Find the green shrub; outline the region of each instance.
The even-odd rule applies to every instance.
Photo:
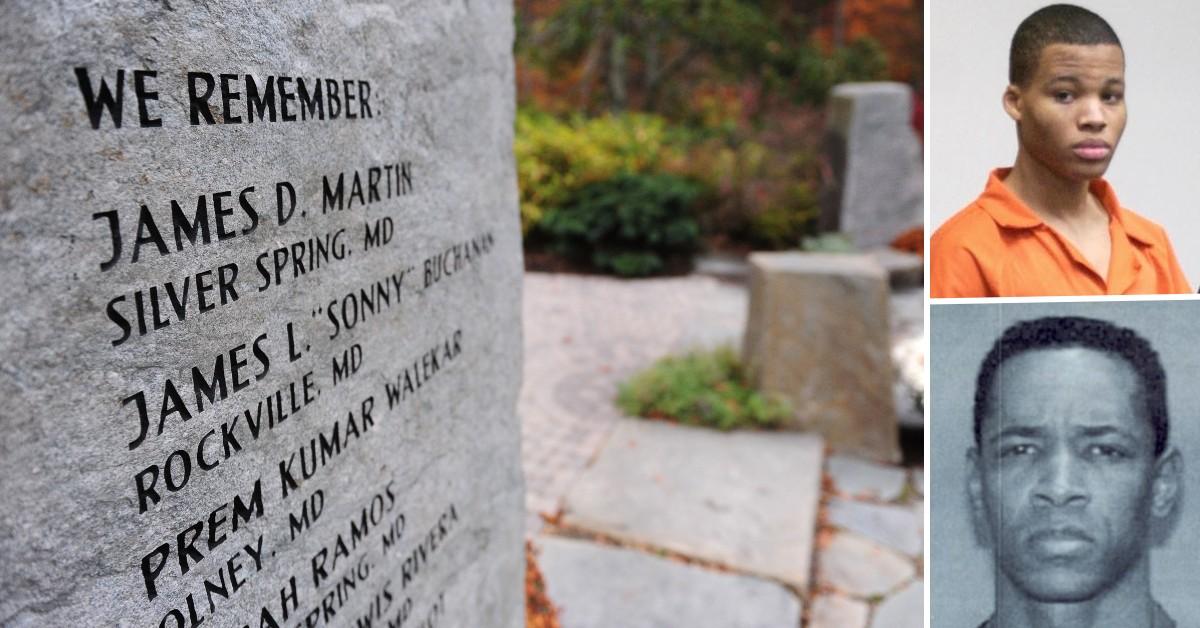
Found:
[[[782,194],[780,198],[750,219],[748,227],[749,241],[755,245],[775,250],[793,248],[810,232],[819,212],[817,197],[808,183],[802,181],[791,184]]]
[[[802,236],[812,231],[819,213],[816,190],[819,183],[819,162],[814,151],[805,146],[783,148],[770,146],[749,137],[710,138],[695,142],[690,148],[685,173],[706,183],[712,192],[702,205],[704,211],[699,217],[705,234],[717,235],[761,249],[787,249],[795,247]]]
[[[742,427],[774,428],[780,425],[792,412],[785,400],[761,394],[749,387],[744,371],[733,349],[724,347],[710,351],[695,351],[680,357],[667,357],[620,385],[617,402],[622,411],[633,416],[671,419],[681,423],[707,426],[725,430]]]
[[[683,259],[697,248],[699,241],[699,227],[690,212],[690,205],[701,190],[696,183],[673,175],[659,174],[620,174],[611,179],[583,186],[560,208],[546,212],[539,227],[551,249],[562,255],[589,263],[596,268],[623,276],[643,276],[662,271],[669,262]]]
[[[527,235],[548,212],[563,206],[582,186],[610,179],[621,173],[657,172],[683,161],[683,148],[686,138],[670,129],[661,117],[643,114],[606,115],[594,118],[575,117],[564,120],[543,112],[522,107],[517,114],[514,144],[520,191],[522,230]]]

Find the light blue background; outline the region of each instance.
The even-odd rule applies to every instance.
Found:
[[[1158,352],[1167,374],[1167,389],[1170,423],[1170,444],[1180,450],[1184,463],[1184,481],[1178,521],[1171,536],[1151,553],[1152,592],[1181,627],[1196,625],[1200,612],[1200,451],[1200,301],[1119,301],[1076,303],[990,303],[977,305],[935,304],[930,307],[931,341],[930,370],[930,542],[931,624],[933,628],[974,628],[989,615],[994,603],[991,552],[977,544],[971,526],[966,494],[966,452],[972,444],[972,408],[975,381],[982,358],[1003,330],[1016,321],[1054,315],[1077,315],[1103,319],[1134,330],[1147,339]]]

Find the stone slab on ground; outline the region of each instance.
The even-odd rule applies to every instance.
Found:
[[[716,571],[632,550],[571,539],[542,536],[534,542],[539,549],[538,561],[546,583],[548,596],[558,608],[562,628],[658,628],[684,626],[691,628],[796,628],[800,623],[801,605],[799,599],[781,585],[761,579]]]
[[[790,401],[796,417],[788,427],[818,431],[834,450],[886,461],[898,461],[900,453],[894,400],[889,311],[889,290],[885,271],[867,255],[786,252],[751,254],[751,296],[742,358],[756,388],[782,395]]]
[[[924,581],[918,580],[913,582],[897,593],[889,597],[876,607],[870,628],[921,628],[924,624]]]
[[[831,593],[817,596],[811,603],[811,610],[806,628],[865,628],[870,615],[870,607],[867,603],[837,594]]]
[[[922,286],[924,281],[924,257],[914,253],[903,251],[887,246],[870,248],[865,252],[878,262],[887,272],[890,284],[893,289],[918,288]]]
[[[911,557],[918,557],[922,554],[923,540],[921,522],[921,512],[907,505],[896,505],[876,504],[840,499],[831,499],[827,507],[828,523],[850,531]]]
[[[537,513],[553,514],[577,476],[600,449],[616,421],[623,416],[613,403],[619,382],[665,355],[724,344],[740,346],[747,308],[747,296],[744,287],[710,277],[696,275],[631,281],[605,277],[562,274],[526,273],[524,289],[524,382],[518,406],[522,422],[521,449],[527,488],[527,531],[534,534],[543,527]]]
[[[621,419],[598,456],[567,494],[564,507],[564,524],[718,563],[746,573],[777,579],[802,591],[807,590],[822,468],[822,440],[814,435],[790,432],[723,432],[645,420]]]
[[[884,595],[913,578],[916,572],[913,563],[894,552],[870,541],[848,532],[836,531],[827,546],[823,547],[817,571],[817,580],[819,585],[832,587],[840,591],[862,598],[869,598]]]
[[[827,469],[839,494],[849,498],[866,498],[884,501],[890,501],[898,498],[902,494],[906,478],[904,470],[899,467],[881,464],[849,456],[834,455],[827,458]]]
[[[747,281],[749,276],[749,266],[744,257],[732,254],[712,253],[698,256],[694,259],[694,270],[695,274],[711,276],[719,279],[743,283]]]

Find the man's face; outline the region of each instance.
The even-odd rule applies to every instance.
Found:
[[[1102,176],[1109,164],[1124,130],[1126,117],[1123,50],[1117,45],[1086,45],[1052,44],[1042,49],[1034,76],[1023,86],[1010,85],[1005,94],[1005,109],[1017,123],[1021,149],[1033,159],[1060,177],[1071,181],[1086,181]]]
[[[1088,600],[1112,586],[1147,552],[1157,464],[1153,451],[1154,433],[1147,419],[1138,378],[1129,363],[1105,353],[1085,348],[1057,348],[1026,352],[1004,362],[995,375],[990,408],[982,423],[980,449],[972,452],[971,498],[977,515],[989,529],[1000,573],[1027,596],[1043,602],[1068,602]]]

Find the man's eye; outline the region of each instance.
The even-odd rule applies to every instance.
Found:
[[[1004,458],[1029,455],[1035,452],[1035,447],[1030,444],[1014,444],[1002,448],[1000,452],[1001,457]]]
[[[1107,93],[1109,94],[1104,94],[1102,98],[1105,103],[1114,104],[1120,103],[1123,99],[1123,94],[1117,93]]]
[[[1073,99],[1073,94],[1068,91],[1059,91],[1054,93],[1054,97],[1057,102],[1064,103],[1070,103]]]
[[[1103,458],[1116,459],[1123,459],[1128,457],[1127,453],[1121,448],[1109,445],[1095,444],[1087,447],[1087,452],[1090,456]]]

